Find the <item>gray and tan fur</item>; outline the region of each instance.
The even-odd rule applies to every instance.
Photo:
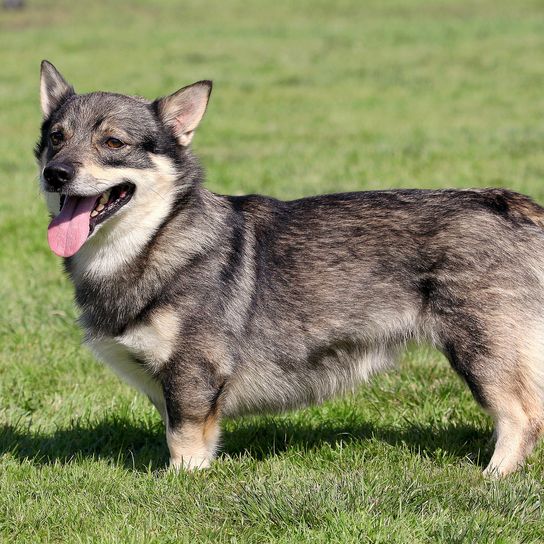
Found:
[[[59,194],[95,195],[127,181],[135,187],[133,198],[115,214],[96,227],[83,247],[64,264],[73,282],[88,346],[108,365],[151,398],[164,420],[172,467],[208,467],[218,447],[220,417],[301,407],[351,390],[374,373],[394,365],[395,357],[409,339],[429,343],[441,350],[495,422],[496,447],[485,474],[508,475],[525,461],[543,430],[544,374],[544,210],[525,196],[505,190],[394,190],[326,195],[285,202],[257,195],[236,197],[215,194],[202,187],[202,172],[188,145],[206,107],[212,84],[202,81],[155,102],[111,93],[76,94],[51,64],[42,63],[41,98],[44,121],[36,152],[42,173],[41,181],[52,215],[59,213]],[[69,179],[44,178],[43,170],[60,164],[71,167]],[[101,142],[112,135],[125,144],[119,149],[106,149]],[[51,145],[51,133],[62,133],[62,144]]]

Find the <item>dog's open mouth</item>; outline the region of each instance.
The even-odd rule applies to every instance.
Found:
[[[129,202],[135,192],[135,185],[128,183],[122,183],[99,195],[82,197],[70,195],[61,195],[61,211],[51,222],[48,228],[48,238],[49,246],[55,254],[64,257],[69,257],[75,254],[85,242],[97,225],[101,223],[113,215]]]
[[[95,205],[90,214],[90,218],[89,222],[90,230],[89,235],[94,230],[95,226],[104,221],[115,213],[130,200],[134,192],[134,185],[126,183],[114,187],[101,194],[99,197],[88,197],[96,199]],[[66,195],[61,195],[60,205],[62,210],[65,203]]]

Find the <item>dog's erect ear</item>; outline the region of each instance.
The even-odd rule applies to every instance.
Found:
[[[72,86],[68,84],[62,76],[52,64],[44,59],[41,64],[40,91],[40,95],[41,107],[44,118],[48,118],[54,110],[55,110],[70,96],[74,94],[74,90]]]
[[[166,124],[172,129],[177,140],[181,146],[185,146],[189,145],[193,137],[194,132],[204,115],[212,88],[212,82],[207,80],[203,80],[183,88],[171,95],[160,99],[156,101],[157,109],[162,120]]]

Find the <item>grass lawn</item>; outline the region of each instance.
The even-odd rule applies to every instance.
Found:
[[[0,542],[48,542],[544,542],[544,449],[541,445],[522,472],[501,482],[484,482],[479,474],[489,457],[490,422],[439,354],[426,348],[410,348],[397,372],[382,375],[352,396],[290,414],[226,421],[221,458],[206,472],[176,475],[166,471],[167,453],[162,422],[145,398],[120,382],[82,347],[70,285],[46,243],[47,214],[39,195],[32,149],[39,127],[38,83],[39,61],[44,57],[55,63],[79,91],[103,89],[155,97],[202,78],[213,78],[215,87],[208,112],[194,144],[207,170],[208,187],[221,192],[260,192],[287,199],[323,192],[396,187],[510,187],[544,201],[544,9],[539,1],[455,0],[220,1],[106,1],[88,2],[27,0],[27,8],[19,12],[0,11],[0,446]]]

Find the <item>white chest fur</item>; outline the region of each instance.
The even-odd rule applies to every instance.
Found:
[[[125,381],[148,396],[164,418],[164,400],[162,390],[155,376],[170,358],[174,350],[175,340],[178,333],[178,320],[174,312],[170,310],[162,310],[153,314],[146,323],[128,327],[123,334],[115,337],[90,335],[87,344],[96,356],[104,362]]]

